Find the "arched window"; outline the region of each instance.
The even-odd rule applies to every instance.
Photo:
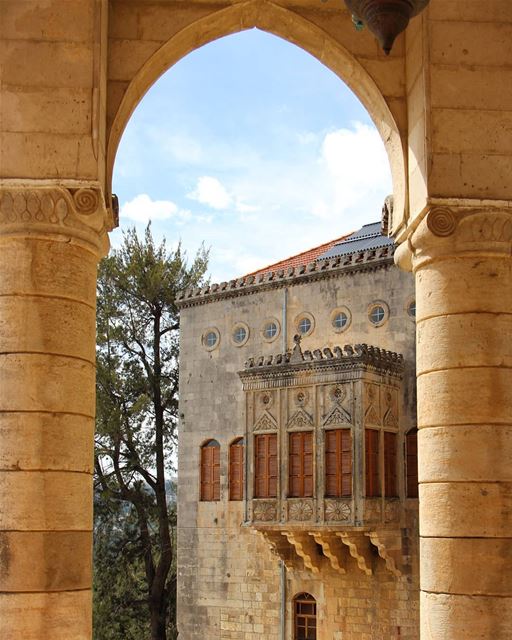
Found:
[[[229,499],[231,500],[238,501],[243,499],[244,487],[244,442],[243,438],[238,438],[231,443],[229,451]]]
[[[300,593],[294,599],[294,640],[316,640],[317,636],[316,613],[316,601],[309,593]]]
[[[215,440],[208,440],[201,448],[201,470],[200,468],[201,484],[200,491],[201,497],[201,501],[216,501],[220,500],[220,444]]]
[[[405,444],[406,448],[406,482],[407,498],[418,498],[418,469],[417,446],[417,437],[418,431],[416,428],[409,431],[406,435],[406,440]]]

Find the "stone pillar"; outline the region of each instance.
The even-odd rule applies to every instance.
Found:
[[[417,297],[417,354],[419,445],[421,594],[421,640],[509,640],[512,633],[512,207],[481,203],[481,206],[433,206],[397,253],[401,267],[408,261],[415,274]]]
[[[5,181],[0,184],[0,637],[7,640],[91,640],[93,438],[95,409],[95,298],[97,262],[108,249],[107,229],[108,217],[101,190],[97,184]]]

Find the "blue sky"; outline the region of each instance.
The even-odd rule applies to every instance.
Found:
[[[155,237],[165,236],[170,246],[181,240],[191,258],[203,240],[211,248],[210,271],[213,282],[236,277],[354,230],[365,223],[378,220],[384,197],[392,192],[389,166],[382,142],[366,111],[342,81],[308,53],[278,38],[253,29],[218,40],[191,53],[164,74],[141,101],[124,133],[115,162],[113,188],[121,203],[121,229],[133,225],[142,230],[150,218]],[[112,237],[113,246],[119,243],[121,232],[117,230]]]

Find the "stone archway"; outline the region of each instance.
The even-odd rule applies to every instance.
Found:
[[[389,160],[393,182],[394,206],[398,217],[402,218],[407,212],[407,162],[404,132],[400,131],[396,120],[379,88],[368,72],[350,51],[323,29],[294,12],[267,0],[247,0],[199,19],[175,34],[148,59],[132,79],[123,96],[109,132],[107,151],[107,190],[111,189],[113,167],[117,150],[122,134],[131,115],[144,95],[161,75],[189,53],[219,38],[253,28],[257,28],[279,37],[302,48],[325,65],[347,84],[364,105],[377,128],[385,146]]]

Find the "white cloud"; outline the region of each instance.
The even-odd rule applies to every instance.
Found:
[[[210,176],[203,176],[198,179],[196,188],[188,197],[217,210],[225,210],[232,204],[232,198],[226,189],[218,179]]]
[[[151,220],[166,220],[172,218],[176,218],[182,221],[190,219],[192,215],[190,211],[183,209],[179,209],[177,205],[173,202],[168,200],[152,200],[148,194],[140,194],[122,205],[120,213],[121,218],[127,218],[136,222],[145,223]]]

